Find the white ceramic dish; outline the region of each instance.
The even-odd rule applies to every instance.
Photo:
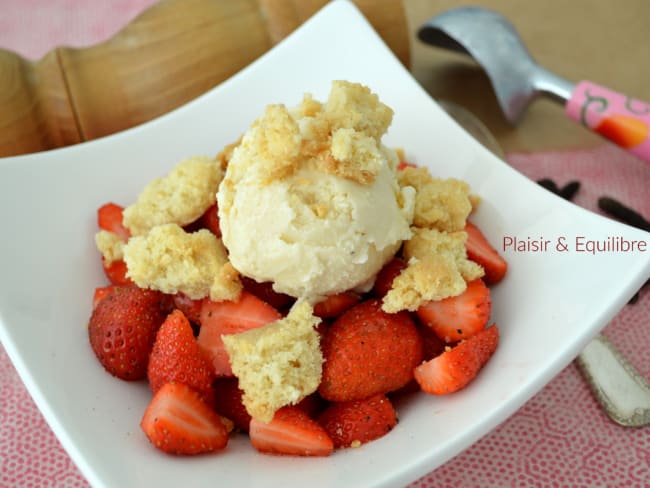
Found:
[[[650,253],[601,253],[558,252],[504,253],[510,262],[510,273],[493,291],[493,316],[500,326],[503,338],[496,354],[474,383],[464,391],[441,399],[421,394],[399,405],[400,423],[388,436],[360,448],[338,452],[325,460],[263,456],[251,449],[243,436],[231,442],[225,453],[193,458],[169,457],[152,448],[137,426],[150,395],[146,385],[122,383],[105,373],[88,348],[86,330],[93,288],[105,282],[94,245],[95,209],[109,200],[128,205],[149,180],[164,173],[183,157],[213,153],[237,138],[269,102],[298,103],[305,90],[324,100],[333,78],[359,81],[371,87],[396,113],[385,143],[404,148],[412,162],[430,166],[434,174],[464,178],[485,199],[475,219],[496,244],[506,236],[554,239],[581,235],[593,240],[617,236],[648,241],[648,235],[605,219],[560,200],[523,177],[480,146],[447,117],[398,62],[352,4],[340,0],[329,5],[275,49],[232,78],[190,104],[143,126],[103,139],[60,150],[0,160],[0,214],[4,229],[0,250],[0,339],[50,426],[90,482],[97,487],[185,486],[306,487],[403,486],[432,470],[496,427],[561,370],[625,303],[650,273]]]

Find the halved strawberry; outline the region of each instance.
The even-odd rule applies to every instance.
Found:
[[[407,266],[404,260],[398,257],[396,257],[391,260],[381,269],[376,278],[373,288],[373,294],[379,298],[383,298],[392,288],[393,281]]]
[[[493,284],[502,280],[507,271],[507,262],[490,243],[480,229],[468,220],[464,229],[468,236],[465,245],[468,258],[482,266],[485,270],[484,281],[488,284]]]
[[[128,240],[130,236],[130,232],[123,224],[123,207],[120,206],[114,203],[107,203],[100,207],[97,212],[97,223],[99,228],[119,235],[124,241]]]
[[[448,343],[468,338],[485,328],[490,316],[491,306],[490,290],[480,278],[467,283],[466,291],[459,295],[440,300],[426,302],[418,308],[416,312],[419,319],[428,326],[443,340]]]
[[[312,419],[300,408],[293,406],[288,406],[280,408],[268,424],[253,418],[250,423],[249,435],[252,444],[258,451],[266,453],[304,456],[327,456],[331,454],[334,448],[333,442],[327,433],[316,421]]]
[[[160,388],[151,401],[142,418],[140,425],[145,434],[156,447],[167,453],[181,455],[196,454],[220,450],[226,447],[229,433],[227,423],[203,401],[198,393],[188,386],[181,383],[167,383]]]
[[[212,373],[210,365],[199,349],[190,324],[188,320],[180,310],[175,309],[165,320],[158,331],[148,363],[147,374],[151,390],[154,394],[165,384],[171,382],[178,382],[188,385],[198,392],[208,404],[212,404],[214,395],[212,384]]]
[[[454,392],[463,388],[477,375],[493,354],[497,347],[499,339],[499,332],[496,325],[492,325],[444,352],[440,355],[414,368],[414,377],[424,392],[435,395],[442,395]]]
[[[389,399],[384,394],[377,394],[365,399],[346,402],[339,402],[331,404],[318,418],[318,422],[322,426],[332,439],[336,448],[356,447],[376,439],[390,432],[397,423],[397,415]]]
[[[356,293],[349,291],[328,296],[314,305],[313,312],[314,315],[321,318],[335,318],[341,315],[350,308],[360,301],[360,296]]]
[[[198,337],[198,343],[201,350],[211,363],[213,367],[213,373],[217,376],[233,376],[228,354],[222,339],[222,335],[234,334],[262,326],[280,319],[281,315],[276,309],[247,291],[243,291],[238,301],[225,301],[217,302],[207,299],[203,302],[200,319],[200,329]]]

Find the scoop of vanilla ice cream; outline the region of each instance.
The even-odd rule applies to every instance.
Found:
[[[346,82],[334,82],[327,103],[322,104],[306,95],[301,105],[290,111],[280,105],[269,106],[243,137],[241,143],[233,152],[217,195],[222,239],[229,253],[229,261],[239,272],[260,282],[271,281],[276,291],[299,297],[315,299],[357,287],[371,280],[411,234],[415,192],[411,187],[400,188],[396,180],[397,155],[380,141],[392,118],[392,111],[364,86]]]

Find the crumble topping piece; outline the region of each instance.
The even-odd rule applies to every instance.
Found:
[[[379,172],[384,158],[377,143],[376,139],[350,128],[340,128],[333,133],[331,139],[330,158],[324,158],[321,163],[326,171],[340,175],[346,178],[366,184],[370,184]],[[359,166],[359,161],[364,162],[363,166]]]
[[[270,324],[241,333],[222,336],[225,345],[231,361],[232,369],[244,393],[243,402],[250,416],[268,423],[273,417],[275,411],[286,405],[295,404],[318,388],[321,379],[323,359],[319,344],[320,336],[314,327],[320,322],[319,318],[313,316],[312,306],[306,301],[299,301],[292,308],[286,317]]]
[[[186,233],[178,224],[164,224],[152,228],[146,235],[131,237],[124,247],[124,257],[127,267],[127,274],[139,287],[153,289],[172,294],[181,292],[193,299],[199,299],[208,296],[213,300],[236,300],[239,296],[242,287],[237,273],[228,261],[226,251],[221,241],[208,230],[203,229],[193,233]]]
[[[448,233],[439,231],[435,229],[413,228],[414,236],[404,244],[404,256],[409,265],[394,279],[392,288],[383,299],[382,309],[390,314],[403,310],[415,311],[422,303],[432,300],[438,300],[461,294],[466,289],[466,282],[483,276],[484,272],[481,266],[469,260],[466,255],[465,244],[467,234],[463,231]]]
[[[408,167],[398,172],[398,179],[400,186],[413,186],[416,190],[415,212],[413,224],[419,227],[431,227],[443,231],[453,232],[464,229],[466,218],[472,210],[473,203],[469,192],[471,187],[465,182],[454,178],[442,179],[432,177],[427,168],[412,168]]]
[[[123,248],[125,243],[120,236],[112,232],[104,230],[101,230],[95,234],[95,240],[96,246],[101,253],[107,266],[110,266],[113,262],[123,260]]]
[[[369,88],[360,84],[338,80],[333,82],[329,97],[324,108],[324,114],[334,130],[341,128],[352,129],[356,132],[361,132],[378,141],[385,133],[392,122],[393,110],[381,102],[376,94],[372,93]]]
[[[216,200],[216,192],[223,175],[223,171],[218,161],[207,157],[194,157],[180,162],[164,177],[155,179],[146,186],[134,204],[126,208],[123,213],[124,225],[130,230],[132,235],[143,235],[157,225],[172,223],[184,226],[198,219]]]
[[[310,94],[305,94],[300,105],[290,110],[281,104],[269,105],[262,116],[255,120],[237,147],[225,151],[218,156],[221,166],[235,160],[238,167],[228,178],[227,184],[232,185],[253,167],[263,183],[280,180],[296,173],[299,169],[308,168],[335,175],[362,184],[371,184],[379,172],[389,150],[381,144],[381,138],[392,121],[393,111],[378,100],[377,95],[361,84],[334,80],[327,103],[323,104],[313,99]]]
[[[301,149],[301,140],[300,129],[297,123],[284,105],[277,104],[267,106],[264,114],[254,122],[252,128],[243,139],[242,147],[248,149],[250,162],[258,167],[261,178],[269,181],[283,178],[294,172],[299,161]]]

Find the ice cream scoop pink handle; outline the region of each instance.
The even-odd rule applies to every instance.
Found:
[[[565,107],[566,113],[569,117],[612,141],[650,163],[650,104],[616,92],[588,81],[582,81],[576,85],[568,102]]]

